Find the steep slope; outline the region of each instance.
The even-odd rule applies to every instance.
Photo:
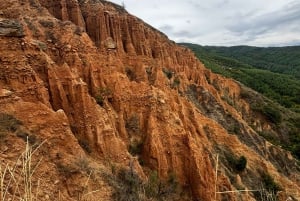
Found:
[[[41,0],[16,0],[8,1],[0,0],[0,83],[1,167],[16,163],[16,176],[22,176],[20,162],[16,159],[21,153],[27,139],[33,148],[39,148],[34,152],[32,164],[37,164],[32,179],[34,195],[40,200],[122,200],[118,190],[122,189],[116,178],[124,168],[130,172],[129,176],[124,173],[122,179],[130,177],[130,190],[125,192],[128,200],[148,200],[160,197],[166,200],[253,200],[265,195],[262,191],[247,192],[240,194],[216,192],[246,189],[257,190],[260,185],[269,190],[279,190],[275,184],[281,185],[278,195],[281,200],[292,199],[299,199],[300,184],[299,167],[296,160],[287,152],[267,142],[251,128],[250,121],[254,121],[255,126],[268,130],[272,129],[271,122],[262,117],[255,117],[246,100],[241,97],[241,85],[233,81],[212,73],[201,64],[189,49],[178,46],[164,35],[125,11],[122,7],[101,0],[63,0],[59,1]],[[156,170],[161,182],[156,188],[150,188],[152,193],[142,191],[136,192],[138,187],[131,185],[136,172],[145,183]],[[9,186],[6,198],[14,196],[22,197],[23,191],[5,180],[5,186]],[[174,188],[169,188],[175,179],[180,184],[181,193],[175,192],[172,198],[167,197]],[[246,159],[247,165],[237,169],[240,157]],[[225,96],[234,102],[234,108],[221,98]],[[160,188],[162,183],[169,184],[164,191]]]
[[[299,143],[300,135],[300,127],[299,123],[300,117],[299,109],[300,91],[300,81],[290,76],[271,72],[267,70],[262,70],[251,65],[251,62],[245,63],[243,61],[243,56],[237,58],[237,60],[224,56],[225,53],[229,55],[231,50],[233,55],[239,55],[244,52],[250,52],[256,48],[252,47],[215,47],[203,46],[185,43],[184,46],[191,48],[199,59],[204,62],[204,64],[214,72],[235,79],[270,98],[270,100],[258,94],[249,95],[246,89],[242,94],[246,100],[250,103],[250,107],[259,114],[264,116],[268,119],[273,122],[273,128],[271,128],[277,132],[262,131],[257,127],[253,127],[263,137],[275,144],[279,145],[292,152],[294,156],[300,158],[300,147]],[[276,49],[277,55],[285,55],[284,50],[297,49],[297,47],[284,47],[282,48],[257,48],[258,51],[251,53],[257,57],[261,57],[260,61],[264,61],[263,56],[267,53],[273,53]],[[276,103],[277,102],[288,108],[284,108]],[[230,99],[228,104],[234,104]],[[241,53],[236,52],[241,49],[242,49]],[[297,63],[297,60],[290,62]],[[271,58],[267,58],[265,60],[267,61]],[[298,70],[296,66],[294,70]]]

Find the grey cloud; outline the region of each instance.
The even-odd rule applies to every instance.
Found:
[[[262,15],[252,18],[251,17],[241,21],[241,22],[237,21],[237,23],[228,27],[229,30],[233,32],[241,33],[245,32],[249,32],[253,34],[262,34],[266,32],[271,31],[275,29],[287,26],[290,26],[296,23],[298,26],[300,23],[300,3],[298,3],[292,7],[288,6],[287,6],[281,10],[280,10]]]
[[[168,33],[173,32],[174,29],[175,28],[169,25],[162,25],[164,26],[160,26],[158,29],[161,31]]]
[[[222,8],[227,4],[229,3],[229,0],[221,0],[221,1],[216,3],[215,6],[217,8]]]
[[[275,46],[285,44],[299,44],[300,38],[300,4],[299,0],[270,0],[266,1],[256,0],[247,1],[235,0],[211,0],[207,1],[201,0],[173,0],[170,5],[170,1],[164,0],[141,1],[139,0],[125,0],[127,10],[145,21],[154,27],[158,27],[158,29],[168,35],[170,39],[181,42],[185,41],[207,45],[240,45],[244,44],[251,45],[271,45]],[[120,4],[123,0],[110,0]]]
[[[175,32],[171,35],[174,35],[176,37],[185,37],[190,38],[195,37],[199,34],[197,34],[189,31],[183,30]]]

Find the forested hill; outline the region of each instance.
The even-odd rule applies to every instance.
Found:
[[[205,51],[219,55],[235,59],[253,66],[256,68],[267,70],[277,73],[281,73],[295,76],[298,79],[300,79],[300,46],[276,47],[261,47],[243,46],[223,47],[205,46],[201,46]]]
[[[282,47],[270,47],[266,48],[246,46],[220,47],[210,46],[202,46],[194,44],[182,43],[181,45],[186,46],[193,50],[198,58],[204,63],[206,67],[210,68],[212,71],[237,80],[286,107],[298,112],[300,111],[300,46]]]

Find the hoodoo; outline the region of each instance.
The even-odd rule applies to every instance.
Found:
[[[300,180],[299,165],[289,152],[268,142],[257,133],[255,128],[273,129],[272,123],[251,109],[248,101],[241,93],[255,93],[235,81],[215,74],[205,68],[190,50],[169,40],[167,36],[130,14],[120,6],[101,0],[0,0],[0,166],[1,200],[69,200],[199,200],[203,201],[220,200],[258,200],[273,193],[281,200],[300,200]],[[24,154],[25,147],[30,159],[30,164]]]

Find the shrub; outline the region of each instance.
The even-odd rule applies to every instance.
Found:
[[[79,159],[78,157],[74,163],[79,169],[80,170],[87,173],[88,174],[90,174],[92,171],[92,169],[90,165],[90,162],[86,156],[80,156]]]
[[[241,156],[236,162],[235,167],[236,170],[240,172],[244,171],[244,168],[245,170],[247,164],[247,160],[245,156]]]
[[[262,109],[262,113],[272,122],[276,124],[279,124],[280,123],[282,118],[280,112],[274,108],[268,105],[264,106]]]
[[[130,81],[136,81],[137,80],[137,76],[135,72],[130,68],[127,67],[125,70],[127,76]]]
[[[143,147],[143,142],[137,141],[133,141],[129,146],[128,150],[130,154],[134,156],[137,155],[141,154]]]
[[[171,86],[171,88],[175,88],[179,87],[180,83],[180,81],[179,77],[175,77],[173,82]]]
[[[241,156],[238,158],[231,153],[227,154],[226,153],[226,158],[229,164],[233,169],[233,170],[237,172],[241,172],[244,171],[247,165],[247,160],[245,156]]]
[[[95,99],[98,105],[100,105],[102,108],[104,105],[104,99],[102,95],[100,94],[99,94],[95,96]]]
[[[13,132],[17,131],[17,130],[22,124],[23,123],[11,115],[4,113],[0,113],[0,141],[5,139],[7,136],[9,132]]]
[[[162,69],[163,72],[169,80],[172,78],[174,72],[169,69],[165,68]]]
[[[129,132],[138,133],[140,130],[140,125],[139,118],[137,114],[135,114],[131,116],[126,122],[125,127],[128,133]]]
[[[106,99],[110,102],[112,102],[112,91],[108,88],[99,88],[94,98],[95,98],[96,101],[98,105],[100,105],[102,108],[104,105],[104,103]]]
[[[54,23],[52,21],[44,20],[39,20],[39,22],[43,27],[48,28],[53,28],[54,27]]]
[[[117,177],[115,182],[111,182],[114,188],[114,191],[112,196],[114,200],[123,201],[140,201],[140,194],[142,194],[142,186],[143,182],[142,181],[139,177],[133,170],[123,168],[117,173]]]
[[[87,140],[81,139],[80,141],[79,139],[79,144],[87,153],[91,153],[92,151],[92,150]]]
[[[35,135],[32,135],[23,130],[18,130],[16,134],[17,137],[19,137],[25,141],[23,142],[27,142],[28,139],[29,144],[32,145],[36,143],[37,139]]]
[[[152,171],[149,176],[148,180],[148,184],[147,182],[145,189],[145,192],[148,198],[149,197],[156,197],[157,195],[160,184],[160,181],[158,176],[157,171]]]
[[[272,192],[276,194],[281,188],[274,180],[272,176],[267,173],[262,173],[262,175],[261,175],[263,183],[267,191]]]
[[[7,132],[14,132],[18,129],[21,124],[22,126],[22,122],[17,119],[11,115],[4,113],[0,113],[0,131]]]

